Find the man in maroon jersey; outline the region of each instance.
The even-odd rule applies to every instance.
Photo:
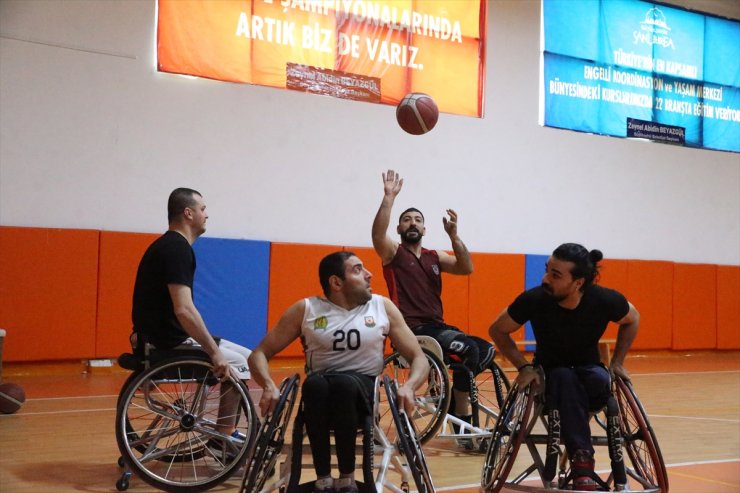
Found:
[[[471,419],[469,403],[470,374],[476,375],[488,366],[494,354],[493,346],[483,339],[465,334],[456,327],[445,324],[441,299],[442,281],[441,272],[459,275],[469,275],[474,271],[471,256],[457,232],[457,213],[451,209],[446,210],[448,217],[443,217],[443,226],[450,238],[454,256],[442,250],[429,250],[422,247],[422,239],[426,231],[423,214],[417,209],[410,208],[401,213],[396,231],[401,237],[400,243],[392,239],[387,233],[393,204],[403,185],[403,179],[392,169],[383,174],[384,196],[372,226],[373,247],[383,262],[383,272],[389,291],[390,297],[399,308],[407,324],[415,334],[431,336],[439,342],[446,356],[461,364],[453,365],[453,415],[467,422]]]

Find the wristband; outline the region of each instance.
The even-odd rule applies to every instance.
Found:
[[[518,371],[522,371],[525,368],[529,367],[534,368],[534,365],[530,363],[527,363],[517,368]]]

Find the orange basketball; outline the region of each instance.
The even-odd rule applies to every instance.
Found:
[[[15,413],[22,405],[25,401],[25,392],[21,386],[14,383],[7,382],[0,384],[0,412],[7,414]]]
[[[439,113],[437,105],[429,95],[422,93],[410,93],[404,97],[398,105],[396,111],[396,119],[401,128],[408,133],[415,135],[419,135],[424,134],[432,130],[438,121]]]

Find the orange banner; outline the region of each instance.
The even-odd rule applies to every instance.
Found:
[[[485,62],[486,0],[158,0],[158,67],[160,71],[323,94],[341,98],[395,105],[409,92],[423,92],[433,96],[441,112],[482,117]]]

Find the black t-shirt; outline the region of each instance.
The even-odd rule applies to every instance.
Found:
[[[160,349],[168,349],[179,344],[188,337],[174,314],[173,304],[168,288],[168,284],[181,284],[192,288],[196,264],[194,252],[190,244],[179,232],[168,231],[151,244],[140,261],[135,282],[133,298],[132,319],[135,331],[146,336],[147,340]]]
[[[598,341],[606,329],[609,322],[621,320],[629,312],[629,306],[625,297],[617,291],[599,286],[593,285],[586,288],[579,304],[575,309],[567,309],[562,307],[545,293],[540,286],[524,292],[508,307],[508,313],[514,321],[520,324],[531,322],[537,344],[534,362],[546,368],[561,366],[575,366],[600,363]]]

